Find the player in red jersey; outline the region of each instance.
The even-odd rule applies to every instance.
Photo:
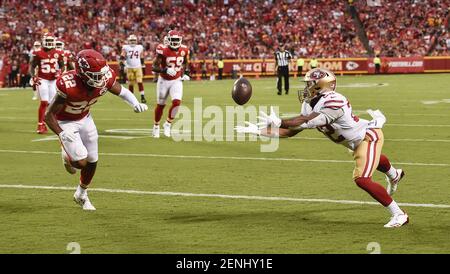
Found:
[[[163,126],[164,128],[164,136],[171,137],[171,124],[174,119],[182,100],[183,90],[182,81],[190,80],[188,68],[188,63],[189,49],[184,45],[182,45],[182,37],[180,33],[172,29],[164,39],[164,43],[159,45],[156,50],[156,57],[153,62],[153,71],[159,74],[157,85],[157,104],[155,110],[154,124],[153,131],[153,135],[156,139],[160,137],[160,130],[159,126],[165,104],[169,93],[172,100],[172,105],[169,111],[167,119]]]
[[[85,210],[95,210],[87,195],[87,188],[93,177],[96,169],[98,158],[98,135],[96,127],[89,111],[91,106],[96,103],[98,99],[108,91],[120,97],[132,107],[135,112],[142,112],[148,109],[147,105],[139,103],[133,94],[127,89],[121,86],[116,80],[116,73],[108,66],[104,57],[95,50],[89,49],[78,53],[75,60],[75,70],[64,72],[56,81],[57,93],[45,116],[45,121],[52,131],[58,135],[62,146],[62,157],[65,168],[70,174],[75,174],[77,169],[81,169],[80,183],[74,195],[74,200]]]
[[[35,85],[40,99],[40,105],[38,111],[38,122],[37,133],[42,134],[46,134],[47,129],[44,123],[44,115],[48,105],[52,100],[56,93],[56,89],[55,88],[57,75],[60,69],[64,67],[63,53],[55,49],[55,37],[48,35],[44,35],[42,42],[42,49],[33,52],[30,59],[30,70],[29,72],[31,76],[30,84]],[[36,73],[36,67],[37,69],[37,76]]]
[[[64,67],[63,71],[70,70],[74,69],[75,67],[74,61],[74,57],[73,53],[69,50],[65,49],[65,44],[61,39],[57,39],[55,43],[55,48],[63,53]]]

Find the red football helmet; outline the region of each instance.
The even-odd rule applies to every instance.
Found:
[[[107,75],[110,71],[110,69],[105,58],[98,52],[94,50],[90,49],[86,49],[79,52],[76,57],[75,64],[76,71],[78,76],[88,85],[95,88],[103,88],[106,86],[108,79]]]
[[[169,31],[167,36],[165,38],[166,41],[166,38],[169,46],[170,47],[174,49],[178,49],[181,45],[182,41],[182,38],[181,33],[175,30],[170,30],[172,31]]]

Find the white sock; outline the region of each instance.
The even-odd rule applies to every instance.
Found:
[[[386,172],[386,174],[390,179],[395,179],[397,176],[397,171],[391,164],[391,168]]]
[[[78,186],[76,191],[82,195],[84,195],[86,193],[87,189],[83,188],[79,185]]]
[[[403,214],[404,213],[400,208],[397,203],[393,200],[387,207],[390,212],[392,216],[400,214]]]
[[[144,91],[140,91],[140,95],[143,96],[144,96]]]

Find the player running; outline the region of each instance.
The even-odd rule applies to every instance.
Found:
[[[61,39],[57,39],[55,42],[55,48],[61,52],[63,53],[64,67],[63,71],[71,70],[75,68],[74,59],[74,54],[69,50],[65,49],[65,44]]]
[[[125,63],[125,67],[126,71],[129,88],[130,92],[134,92],[134,86],[137,82],[139,90],[141,97],[141,102],[146,103],[144,88],[143,83],[143,69],[145,69],[144,54],[144,50],[143,46],[137,43],[137,39],[136,35],[130,35],[127,40],[128,40],[128,44],[122,47],[121,60]]]
[[[164,134],[167,138],[171,136],[171,125],[181,104],[183,92],[183,85],[181,81],[190,80],[188,68],[188,63],[189,49],[184,45],[182,45],[182,36],[178,31],[172,30],[164,37],[164,43],[157,46],[156,53],[157,55],[153,62],[152,72],[159,73],[156,90],[157,102],[154,116],[153,137],[158,138],[160,137],[160,122],[168,95],[172,98],[172,104],[169,110],[167,119],[163,126],[164,130]]]
[[[108,91],[120,97],[132,107],[135,112],[142,112],[148,109],[147,105],[139,103],[133,94],[127,89],[121,86],[116,80],[116,73],[108,66],[104,57],[95,50],[89,49],[78,53],[75,60],[75,69],[64,73],[56,80],[57,94],[45,116],[45,121],[52,131],[58,135],[61,143],[63,164],[70,174],[75,174],[77,169],[81,170],[80,182],[73,199],[85,210],[95,210],[87,195],[87,189],[95,173],[98,159],[98,135],[97,130],[89,110],[92,105],[96,103],[98,99]]]
[[[40,105],[38,111],[38,122],[37,133],[44,134],[48,131],[44,123],[44,115],[48,105],[52,100],[56,93],[56,79],[60,69],[64,67],[63,53],[55,49],[55,37],[47,34],[42,38],[42,47],[40,50],[34,51],[30,59],[30,68],[29,72],[31,76],[30,84],[36,86],[40,101]],[[37,69],[37,77],[36,74],[36,67]]]
[[[343,145],[353,151],[353,156],[355,163],[355,168],[353,172],[353,178],[356,184],[389,210],[392,217],[385,227],[399,227],[408,223],[409,218],[406,212],[402,211],[397,204],[391,197],[397,189],[399,182],[405,174],[402,169],[397,169],[393,167],[387,157],[381,153],[384,141],[383,133],[381,129],[386,120],[383,114],[378,110],[374,111],[368,110],[369,114],[375,119],[371,121],[361,119],[352,114],[352,108],[347,98],[336,92],[336,78],[333,73],[325,69],[318,68],[308,71],[305,77],[306,86],[303,92],[299,91],[299,98],[302,103],[301,115],[288,119],[279,119],[271,107],[270,116],[264,113],[259,117],[260,121],[257,125],[246,122],[247,126],[239,126],[235,129],[241,133],[249,133],[273,137],[291,137],[305,129],[317,129],[334,142]],[[386,174],[387,189],[372,180],[372,176],[375,169]]]

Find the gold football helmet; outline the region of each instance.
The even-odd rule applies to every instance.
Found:
[[[304,77],[304,81],[306,85],[304,90],[299,90],[299,94],[298,94],[300,102],[304,101],[308,103],[312,100],[311,99],[322,93],[330,91],[335,91],[336,87],[336,78],[333,72],[326,69],[318,68],[314,68],[316,69],[309,70]]]
[[[133,34],[131,34],[128,38],[128,40],[127,38],[129,44],[132,45],[136,45],[137,43],[137,36]]]

